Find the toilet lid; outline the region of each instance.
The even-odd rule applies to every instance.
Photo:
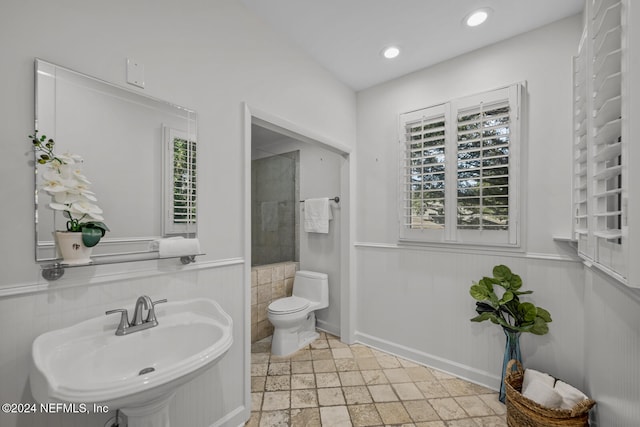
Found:
[[[297,312],[302,310],[308,307],[310,303],[307,299],[295,296],[290,297],[282,298],[272,302],[268,307],[268,311],[273,313],[280,314],[285,314]]]

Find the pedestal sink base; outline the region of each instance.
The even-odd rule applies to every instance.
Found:
[[[126,408],[125,406],[119,410],[127,416],[128,423],[127,424],[128,427],[170,427],[169,410],[169,404],[176,392],[174,392],[149,402],[143,406]]]

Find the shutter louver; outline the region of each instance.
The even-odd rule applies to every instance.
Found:
[[[509,176],[510,132],[510,109],[508,100],[500,103],[488,105],[481,104],[476,108],[459,112],[457,118],[457,228],[462,229],[489,230],[509,230]]]

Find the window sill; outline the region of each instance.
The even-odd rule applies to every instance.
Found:
[[[446,248],[454,250],[476,251],[480,251],[484,252],[488,250],[498,252],[525,252],[524,248],[519,244],[512,245],[499,243],[477,243],[455,242],[442,242],[422,241],[406,239],[398,239],[398,247],[416,247],[439,248],[439,249]]]

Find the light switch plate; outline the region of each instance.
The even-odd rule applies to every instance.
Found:
[[[127,82],[132,85],[142,88],[144,88],[145,84],[144,77],[144,65],[134,59],[127,58]]]

